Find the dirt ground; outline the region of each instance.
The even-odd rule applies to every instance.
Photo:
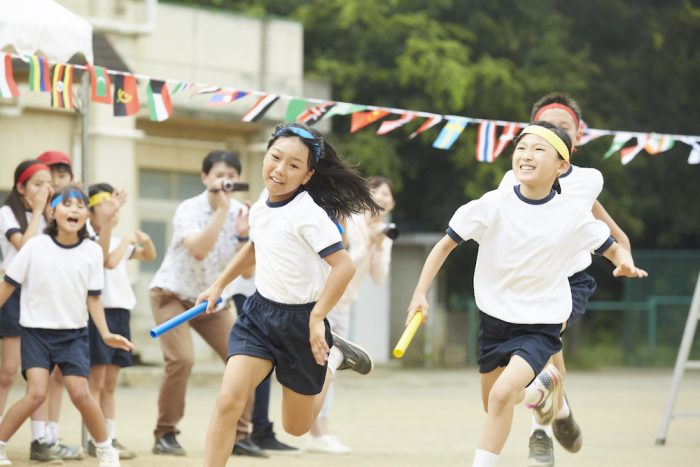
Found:
[[[339,456],[305,453],[294,456],[276,456],[260,460],[233,456],[228,464],[244,467],[413,466],[470,466],[473,453],[484,419],[480,404],[478,373],[475,369],[449,370],[404,370],[396,368],[380,368],[368,377],[342,373],[337,386],[333,418],[336,435],[355,451],[349,455]],[[678,418],[672,422],[665,446],[656,446],[655,442],[671,377],[671,370],[636,370],[624,369],[595,372],[571,372],[566,391],[584,434],[583,450],[573,455],[555,446],[556,466],[626,466],[643,467],[700,465],[700,418]],[[158,368],[143,377],[133,368],[118,391],[118,439],[138,453],[137,459],[122,462],[122,466],[201,466],[204,436],[218,387],[216,371],[208,377],[198,375],[188,393],[186,416],[181,425],[179,440],[189,455],[184,458],[151,455],[152,435],[156,412]],[[498,466],[525,466],[529,429],[529,413],[520,406],[516,411],[512,432],[499,461]],[[700,374],[686,373],[676,406],[677,410],[700,411]],[[8,453],[15,466],[27,465],[30,430],[27,422],[8,444]],[[67,398],[63,399],[62,434],[67,443],[78,444],[80,439],[80,419]],[[271,418],[278,421],[280,412],[280,388],[274,385],[271,406]],[[280,433],[280,439],[302,448],[307,440]],[[22,384],[17,383],[9,401],[15,401],[23,392]],[[95,459],[90,458],[67,465],[97,465]]]

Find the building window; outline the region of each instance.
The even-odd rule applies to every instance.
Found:
[[[199,194],[204,190],[199,173],[195,173],[168,171],[145,169],[141,169],[139,177],[139,190],[140,198],[167,200],[176,200],[181,201]]]

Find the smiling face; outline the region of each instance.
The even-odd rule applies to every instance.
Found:
[[[549,108],[538,115],[537,120],[547,122],[563,129],[567,134],[573,143],[574,147],[577,146],[583,132],[583,128],[578,128],[574,119],[566,110],[554,107],[555,108]]]
[[[84,227],[88,216],[88,210],[87,206],[81,198],[70,197],[64,199],[58,204],[54,210],[54,217],[58,227],[59,235],[62,234],[72,236],[77,236],[78,232]]]
[[[309,169],[309,149],[296,137],[279,137],[271,146],[265,154],[262,170],[263,181],[269,192],[269,200],[273,202],[283,201],[291,197],[301,186],[309,181],[315,171]]]
[[[518,141],[513,154],[513,170],[516,177],[522,184],[536,188],[550,188],[558,175],[563,174],[570,167],[568,162],[560,158],[556,150],[543,138],[534,134],[526,134]]]
[[[382,210],[381,216],[392,211],[395,206],[395,200],[393,196],[392,192],[390,188],[387,183],[383,183],[377,187],[370,190],[370,191],[375,202],[381,206]]]
[[[52,182],[51,176],[49,172],[45,170],[40,170],[35,173],[23,184],[18,184],[17,187],[18,192],[22,195],[24,202],[29,209],[33,208],[33,201],[39,191],[45,186],[50,186]]]

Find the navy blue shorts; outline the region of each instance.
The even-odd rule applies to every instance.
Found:
[[[2,307],[0,313],[0,338],[9,337],[19,337],[21,332],[21,327],[19,323],[20,311],[20,296],[21,292],[18,286]]]
[[[21,363],[22,375],[26,380],[26,370],[33,368],[46,368],[50,373],[57,364],[64,376],[79,376],[88,377],[90,366],[88,327],[76,329],[46,329],[21,327]]]
[[[561,350],[562,346],[560,335],[561,324],[516,324],[503,321],[480,311],[480,326],[478,340],[480,355],[478,362],[480,373],[487,373],[507,365],[513,355],[517,355],[527,361],[536,375],[540,373],[552,356]]]
[[[276,371],[277,380],[284,386],[300,394],[307,395],[314,395],[321,392],[326,376],[326,365],[318,365],[313,357],[309,340],[309,315],[315,303],[292,305],[278,303],[267,299],[256,292],[247,299],[233,326],[229,339],[228,354],[229,358],[235,355],[247,355],[271,361]],[[333,343],[329,322],[325,319],[326,341],[330,347]]]
[[[567,321],[567,329],[585,314],[588,300],[595,291],[597,287],[595,279],[584,271],[581,271],[569,277],[569,281],[572,295],[572,311]]]
[[[133,366],[133,359],[132,352],[111,347],[105,344],[92,319],[90,318],[88,323],[90,352],[90,360],[91,366],[100,365],[116,365],[122,368]],[[125,309],[113,308],[107,308],[104,312],[107,325],[111,333],[121,335],[130,340],[131,340],[130,325],[130,311]]]

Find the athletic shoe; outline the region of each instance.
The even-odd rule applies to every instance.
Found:
[[[527,467],[553,467],[554,465],[553,440],[541,429],[536,429],[532,434],[529,440],[529,456],[527,462]]]
[[[260,448],[270,453],[281,454],[297,454],[300,452],[296,447],[290,446],[278,440],[275,435],[272,424],[264,429],[256,430],[254,426],[250,439]]]
[[[234,446],[232,450],[232,455],[237,456],[247,456],[251,457],[266,458],[270,456],[251,440],[250,436],[241,439],[236,440]]]
[[[338,370],[351,369],[362,375],[367,375],[373,370],[373,361],[369,354],[363,349],[355,344],[348,341],[333,333],[334,346],[338,348],[342,353],[344,358],[343,361],[338,368]]]
[[[99,467],[120,467],[119,456],[118,452],[111,445],[103,448],[97,447],[96,450],[97,458],[99,463],[98,464]]]
[[[6,450],[6,446],[2,445],[1,447],[0,445],[0,466],[10,466],[13,464],[12,463],[7,456]]]
[[[53,453],[57,455],[64,460],[82,460],[84,456],[82,447],[78,446],[73,446],[62,444],[60,440],[52,444],[50,448]]]
[[[116,439],[112,439],[112,445],[114,449],[116,449],[119,454],[119,460],[124,459],[124,460],[136,458],[136,454],[132,451],[131,451],[123,445]]]
[[[175,433],[171,432],[167,432],[160,437],[156,438],[152,451],[153,454],[160,454],[180,456],[184,456],[186,455],[185,451],[176,439]]]
[[[571,411],[567,417],[560,419],[555,419],[552,424],[553,431],[554,435],[559,443],[563,447],[568,451],[574,453],[578,452],[582,446],[582,434],[579,426],[573,417],[573,413]]]
[[[55,453],[51,449],[51,444],[38,440],[33,440],[30,446],[30,460],[45,463],[49,463],[53,465],[59,465],[63,464],[62,459]]]
[[[328,434],[325,435],[317,436],[312,435],[306,448],[307,453],[308,452],[341,455],[350,453],[351,449],[340,442],[336,436]]]
[[[555,418],[558,411],[558,402],[562,389],[562,381],[559,373],[554,366],[550,364],[536,377],[533,383],[541,394],[540,400],[535,404],[529,406],[533,411],[537,423],[541,425],[548,425],[552,423]]]

